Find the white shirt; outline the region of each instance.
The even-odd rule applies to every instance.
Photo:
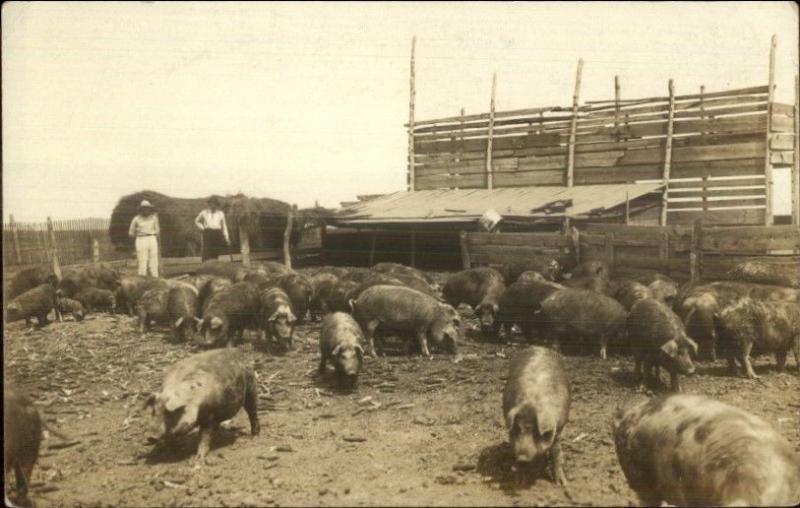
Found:
[[[201,230],[206,229],[212,229],[219,230],[221,229],[226,240],[229,240],[229,235],[226,223],[224,212],[219,209],[213,212],[209,209],[205,209],[195,218],[195,223]]]
[[[134,217],[129,228],[129,236],[133,237],[142,236],[158,235],[160,232],[159,223],[157,214],[154,214],[147,216],[139,214]]]

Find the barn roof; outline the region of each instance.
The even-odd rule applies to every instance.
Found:
[[[473,222],[491,208],[505,218],[524,219],[602,216],[603,212],[644,195],[661,189],[662,183],[643,184],[580,185],[569,188],[560,186],[520,187],[493,189],[447,189],[397,192],[350,205],[341,211],[335,222],[350,225],[385,223],[449,222]]]

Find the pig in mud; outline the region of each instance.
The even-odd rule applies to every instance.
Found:
[[[120,278],[120,285],[114,294],[118,308],[123,309],[130,315],[134,315],[135,311],[136,305],[144,292],[150,289],[167,287],[170,284],[164,279],[149,276],[133,275]]]
[[[112,312],[116,309],[116,301],[113,292],[110,290],[91,287],[83,289],[74,295],[74,299],[79,301],[89,312],[99,311]]]
[[[29,399],[11,387],[5,386],[4,391],[3,417],[4,421],[4,480],[14,471],[16,479],[16,494],[25,500],[31,480],[33,469],[38,459],[39,451],[43,433],[43,425],[38,411]],[[9,486],[8,482],[4,481],[4,485]]]
[[[791,302],[777,301],[762,302],[748,297],[744,297],[723,308],[715,319],[719,340],[719,349],[727,359],[729,367],[734,374],[737,370],[734,358],[744,367],[746,376],[752,379],[758,378],[753,369],[750,359],[751,352],[773,352],[776,357],[776,371],[781,372],[785,365],[788,352],[793,352],[798,374],[800,374],[800,304]]]
[[[649,287],[639,282],[628,279],[619,279],[612,282],[612,292],[611,296],[617,300],[628,312],[632,308],[634,304],[640,300],[647,298],[654,298],[653,293]]]
[[[664,502],[676,506],[797,506],[800,501],[800,457],[789,442],[766,421],[740,409],[710,398],[694,395],[673,394],[651,398],[618,410],[613,423],[614,438],[619,462],[631,488],[636,492],[644,506],[664,506]]]
[[[200,331],[195,340],[201,345],[208,347],[218,347],[226,344],[231,345],[234,340],[241,341],[244,329],[257,330],[259,321],[260,301],[259,291],[254,285],[247,282],[238,282],[220,291],[210,298],[202,315],[202,320]]]
[[[527,280],[519,280],[509,286],[500,298],[495,330],[496,337],[502,330],[508,342],[513,324],[519,326],[525,339],[530,343],[534,338],[535,316],[541,309],[541,303],[554,292],[565,287],[557,283],[549,281]]]
[[[285,291],[277,287],[262,290],[260,297],[260,307],[259,316],[261,333],[267,347],[276,346],[283,351],[291,350],[293,345],[293,335],[296,318],[293,312],[290,298]]]
[[[686,335],[683,324],[680,319],[665,303],[655,299],[645,299],[639,301],[633,306],[627,319],[627,328],[628,340],[635,359],[634,371],[639,381],[640,390],[644,389],[645,377],[651,375],[655,369],[655,377],[659,378],[659,368],[664,367],[670,374],[672,391],[681,392],[678,374],[689,375],[694,373],[695,368],[692,361],[692,356],[697,354],[698,345]]]
[[[527,483],[523,480],[535,469],[541,469],[544,460],[549,459],[553,481],[566,487],[567,481],[564,471],[559,436],[568,420],[570,405],[570,390],[562,359],[560,354],[547,348],[533,346],[525,350],[512,361],[503,393],[503,412],[517,464],[516,467],[519,483]]]
[[[503,276],[493,268],[480,267],[462,271],[449,277],[444,286],[443,291],[444,300],[455,308],[462,302],[472,307],[480,321],[482,331],[486,334],[497,332],[495,323],[501,297],[506,289]]]
[[[62,319],[64,314],[70,314],[75,321],[82,321],[86,314],[86,312],[82,304],[76,300],[64,297],[57,297],[56,309],[59,319]]]
[[[320,374],[325,372],[326,362],[331,362],[335,369],[339,386],[355,387],[362,367],[364,350],[362,344],[364,340],[363,332],[357,322],[348,314],[341,312],[337,312],[326,315],[321,324],[320,335],[320,361],[319,370]]]
[[[541,310],[536,319],[536,324],[543,335],[554,342],[557,349],[563,346],[568,350],[584,351],[589,345],[599,346],[600,358],[606,359],[609,342],[616,346],[621,344],[625,330],[626,310],[616,300],[590,290],[566,288],[554,292],[541,303]]]
[[[177,342],[193,338],[195,332],[201,321],[197,316],[198,308],[198,291],[193,285],[179,285],[169,289],[167,295],[167,311],[170,322],[172,326],[173,340]]]
[[[52,277],[49,282],[40,285],[23,293],[12,300],[6,308],[5,319],[7,322],[11,322],[25,319],[27,325],[30,326],[31,322],[31,318],[36,317],[38,322],[38,326],[42,327],[48,324],[47,316],[54,308],[56,304],[56,298],[55,277]]]
[[[407,334],[413,334],[417,340],[422,355],[430,357],[429,342],[447,352],[455,354],[460,336],[460,317],[454,308],[418,291],[405,287],[378,285],[365,290],[352,304],[354,317],[364,331],[372,356],[377,357],[374,339],[376,331],[380,328],[381,332]],[[410,343],[409,352],[414,344]]]
[[[252,436],[258,435],[260,428],[257,415],[258,399],[256,377],[252,366],[239,351],[228,348],[197,353],[174,364],[167,370],[161,391],[150,395],[144,407],[150,407],[159,432],[154,441],[164,444],[173,439],[187,434],[197,426],[201,434],[196,458],[197,463],[204,463],[214,432],[222,422],[233,418],[243,406],[249,418]]]

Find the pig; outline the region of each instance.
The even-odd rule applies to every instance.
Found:
[[[56,309],[60,318],[64,314],[71,314],[75,321],[82,321],[86,314],[86,312],[82,304],[76,300],[63,297],[65,298],[57,298]]]
[[[258,393],[254,369],[239,351],[232,349],[221,349],[198,353],[177,362],[168,369],[160,392],[151,394],[145,401],[145,408],[150,408],[159,432],[156,442],[164,444],[175,438],[187,434],[198,426],[200,433],[200,440],[195,460],[200,464],[204,463],[214,432],[222,422],[233,418],[243,406],[250,421],[251,436],[259,435],[260,427],[257,414]]]
[[[353,388],[357,385],[358,376],[362,368],[364,350],[362,345],[364,341],[364,335],[359,325],[348,313],[336,312],[327,315],[321,323],[320,336],[320,361],[319,370],[320,374],[325,372],[326,362],[330,361],[334,366],[339,385]]]
[[[29,326],[32,317],[36,317],[38,322],[38,326],[42,327],[48,324],[48,315],[54,308],[56,304],[56,299],[55,278],[53,277],[50,282],[42,284],[21,294],[12,300],[6,308],[6,313],[5,318],[7,322],[11,322],[24,319]]]
[[[542,274],[534,270],[529,270],[520,274],[517,278],[515,282],[547,282],[550,280],[546,278]]]
[[[308,276],[296,273],[289,273],[277,277],[274,281],[276,285],[284,290],[291,300],[292,308],[299,322],[301,322],[305,319],[313,292],[313,286],[311,281]]]
[[[531,466],[540,466],[543,460],[549,458],[554,482],[567,486],[567,480],[563,467],[560,443],[560,435],[568,420],[570,405],[570,389],[561,354],[547,348],[533,346],[523,351],[512,360],[507,380],[503,392],[503,413],[514,453],[518,478],[521,482],[530,471]]]
[[[102,311],[113,312],[116,308],[116,303],[114,295],[111,290],[91,287],[89,288],[84,288],[74,295],[74,299],[79,301],[89,312],[98,311]]]
[[[259,317],[262,336],[268,345],[276,345],[285,351],[292,349],[293,332],[296,319],[289,296],[280,288],[274,287],[261,291],[260,296],[260,308]]]
[[[185,340],[194,336],[194,332],[202,321],[197,317],[198,307],[198,291],[193,285],[175,285],[168,290],[166,303],[168,316],[172,325],[173,339],[176,342]]]
[[[525,339],[530,342],[534,336],[535,321],[534,317],[541,309],[541,302],[557,290],[565,288],[561,284],[549,281],[517,280],[506,289],[499,301],[499,305],[495,328],[496,337],[503,328],[507,337],[510,336],[512,325],[518,325]]]
[[[355,301],[351,301],[354,316],[364,332],[372,356],[377,357],[374,339],[376,330],[381,327],[381,331],[413,334],[417,340],[422,356],[431,357],[428,347],[428,341],[450,353],[455,354],[460,336],[460,318],[456,310],[450,305],[444,304],[429,296],[410,288],[385,285],[378,285],[366,289]]]
[[[766,421],[741,409],[704,396],[680,394],[671,394],[651,398],[617,410],[613,423],[613,433],[618,460],[631,489],[635,491],[644,506],[662,506],[666,503],[678,506],[797,506],[800,501],[800,457],[786,439]]]
[[[660,278],[653,281],[647,285],[654,297],[663,301],[668,305],[672,306],[677,295],[677,285],[672,281],[665,277],[666,278]]]
[[[120,273],[113,269],[110,265],[99,263],[87,265],[62,268],[62,277],[59,283],[59,289],[61,289],[64,296],[74,298],[76,294],[82,290],[89,288],[95,288],[114,291],[120,286]]]
[[[612,291],[610,282],[608,278],[600,275],[591,275],[587,276],[573,277],[569,279],[562,281],[562,285],[569,288],[590,290],[602,295],[608,296],[612,296],[613,291]]]
[[[274,283],[275,276],[271,276],[261,273],[255,272],[251,272],[246,274],[242,280],[253,284],[260,289],[264,289],[273,285]]]
[[[600,277],[608,280],[611,274],[608,264],[603,261],[586,261],[577,266],[571,273],[571,278],[590,277]]]
[[[325,272],[320,272],[309,276],[313,289],[311,299],[309,303],[309,310],[313,319],[327,312],[323,308],[323,303],[322,294],[331,291],[339,281],[339,277],[333,273]]]
[[[660,367],[664,367],[670,374],[672,391],[681,391],[678,374],[689,375],[693,374],[695,369],[691,358],[698,353],[698,345],[687,336],[681,319],[663,302],[655,299],[642,299],[632,306],[626,322],[628,338],[635,360],[634,372],[638,378],[640,391],[644,389],[645,375],[651,375],[654,368],[656,377],[658,377]]]
[[[763,352],[774,352],[776,359],[778,372],[782,371],[786,361],[788,351],[792,351],[800,375],[800,304],[791,302],[779,301],[762,302],[749,297],[744,297],[724,307],[715,318],[715,323],[719,336],[719,346],[724,351],[731,371],[736,372],[735,357],[744,366],[746,377],[753,379],[757,379],[750,360],[750,354],[752,350]]]
[[[221,346],[226,343],[231,344],[235,337],[240,340],[245,329],[254,330],[258,328],[258,318],[260,307],[260,297],[258,289],[252,284],[245,282],[239,282],[221,290],[210,298],[202,314],[202,321],[197,339],[200,344],[207,347]]]
[[[420,270],[397,263],[381,262],[372,266],[372,271],[380,273],[384,273],[394,275],[398,274],[417,278],[429,284],[434,284],[434,281],[426,274]]]
[[[404,283],[393,275],[385,273],[375,273],[359,284],[357,288],[349,294],[350,298],[353,299],[357,298],[361,293],[370,287],[378,285],[406,286]]]
[[[495,321],[499,308],[499,301],[506,288],[503,276],[495,268],[479,267],[462,271],[449,277],[445,284],[442,292],[445,301],[455,307],[462,303],[469,305],[473,308],[480,321],[483,333],[488,334],[496,331]]]
[[[198,298],[198,302],[200,306],[200,313],[204,312],[211,300],[213,296],[226,288],[227,288],[234,284],[228,279],[221,277],[215,277],[207,282],[199,291]]]
[[[202,263],[195,271],[196,274],[201,275],[214,275],[214,276],[227,278],[234,282],[241,281],[248,272],[246,268],[240,265],[216,260],[211,260]]]
[[[438,285],[434,283],[433,285],[415,276],[398,273],[387,274],[392,278],[400,281],[404,285],[428,295],[441,300],[437,291]]]
[[[521,274],[527,271],[536,271],[540,273],[547,279],[551,281],[561,281],[564,267],[557,259],[551,258],[550,259],[532,260],[525,262],[510,263],[501,266],[497,269],[503,276],[505,284],[509,285],[516,281]]]
[[[361,283],[373,276],[376,272],[366,268],[358,267],[348,267],[346,276],[342,277],[341,276],[341,280],[350,280],[355,281]]]
[[[171,323],[168,302],[171,289],[168,285],[164,287],[156,287],[145,291],[139,299],[136,305],[136,310],[138,318],[139,331],[143,334],[149,331],[151,323],[154,321],[159,324]]]
[[[47,282],[52,274],[52,270],[49,265],[44,265],[24,269],[17,272],[12,278],[7,290],[7,297],[11,299],[15,298],[25,292]]]
[[[613,282],[612,287],[612,292],[611,296],[617,300],[628,312],[636,302],[642,299],[654,297],[653,293],[649,287],[641,283],[628,279],[618,279]]]
[[[164,279],[147,276],[133,275],[120,278],[120,285],[114,294],[118,308],[123,309],[130,315],[134,315],[137,302],[147,290],[159,287],[164,289],[170,284]]]
[[[536,319],[536,325],[544,335],[552,340],[558,350],[564,342],[571,348],[584,346],[593,341],[600,345],[600,358],[606,360],[608,343],[620,344],[624,335],[627,314],[623,306],[610,297],[585,289],[565,288],[554,292],[541,303],[541,310]]]
[[[216,278],[214,275],[206,274],[197,274],[193,275],[189,275],[177,278],[173,280],[179,280],[185,283],[192,285],[198,292],[202,290],[204,286],[212,280]]]
[[[28,398],[13,388],[5,386],[3,410],[4,422],[4,473],[6,478],[13,469],[15,474],[17,494],[25,500],[31,481],[33,469],[38,459],[40,446],[43,434],[43,424],[40,416],[36,408]],[[4,481],[5,485],[10,485]]]
[[[350,273],[348,269],[344,267],[330,266],[326,265],[326,266],[317,267],[309,269],[312,275],[324,274],[330,274],[334,275],[339,279],[347,277]]]
[[[318,296],[320,303],[320,307],[323,313],[334,312],[339,311],[348,313],[352,311],[349,302],[360,287],[361,283],[357,281],[349,279],[341,279],[333,286],[322,287]]]
[[[282,263],[271,261],[265,261],[255,266],[257,269],[270,276],[275,275],[284,275],[294,273],[296,272]]]
[[[738,281],[773,285],[800,289],[800,264],[795,262],[789,263],[770,263],[762,261],[746,261],[736,265],[729,273],[730,278]]]

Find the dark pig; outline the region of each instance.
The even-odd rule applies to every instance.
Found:
[[[520,274],[517,278],[515,282],[540,282],[544,283],[550,280],[546,278],[542,274],[536,271],[532,270],[528,270]]]
[[[18,271],[11,280],[7,290],[7,297],[11,299],[15,298],[25,292],[47,282],[52,275],[52,268],[48,265],[34,267],[28,268]]]
[[[43,425],[38,411],[29,399],[11,387],[4,387],[3,417],[4,421],[4,476],[8,476],[13,469],[15,474],[17,494],[25,500],[31,482],[33,469],[38,459],[40,446],[43,434]]]
[[[563,265],[557,259],[552,258],[548,259],[536,259],[524,262],[509,263],[505,264],[497,269],[503,275],[505,284],[509,285],[516,281],[523,272],[530,271],[535,271],[540,273],[547,279],[553,281],[557,281],[561,280],[563,273]]]
[[[168,369],[160,392],[152,394],[146,401],[145,406],[152,408],[152,413],[159,430],[157,441],[163,443],[188,433],[199,426],[200,438],[196,459],[199,463],[203,463],[208,452],[213,434],[222,422],[233,418],[243,406],[250,421],[251,435],[258,435],[260,430],[257,413],[258,398],[256,377],[253,368],[239,351],[232,349],[223,349],[197,353],[176,363]]]
[[[588,277],[601,277],[607,279],[609,279],[611,275],[609,265],[603,261],[585,261],[572,270],[571,274],[571,278]]]
[[[743,367],[748,378],[754,379],[758,378],[753,369],[750,359],[751,351],[775,353],[778,372],[782,371],[789,351],[793,352],[798,371],[800,375],[800,304],[790,302],[776,301],[763,302],[748,297],[744,297],[722,309],[716,319],[716,323],[719,335],[719,347],[724,353],[732,371],[736,372],[735,357]]]
[[[230,279],[215,276],[215,277],[206,283],[200,290],[198,296],[198,300],[200,307],[200,314],[205,311],[213,296],[223,290],[234,284]]]
[[[312,285],[313,291],[311,300],[309,304],[309,308],[312,318],[321,316],[327,312],[323,307],[322,293],[329,293],[338,282],[340,278],[333,273],[325,272],[320,272],[314,274],[309,277]]]
[[[170,284],[164,279],[147,276],[133,275],[120,278],[120,285],[114,294],[118,308],[126,310],[129,315],[134,315],[135,307],[139,299],[145,291],[158,287],[166,287]]]
[[[357,281],[348,279],[339,280],[334,286],[322,287],[318,296],[323,313],[334,312],[351,312],[352,310],[349,303],[355,293],[357,293],[361,283]]]
[[[445,302],[455,307],[462,303],[469,305],[474,309],[476,314],[480,318],[481,327],[484,333],[496,332],[495,320],[498,312],[500,299],[506,289],[503,276],[494,268],[480,267],[462,271],[449,277],[446,282],[442,291]]]
[[[199,291],[192,285],[177,285],[168,289],[167,298],[167,311],[169,319],[172,325],[173,340],[178,341],[183,341],[194,336],[194,332],[202,321],[197,317],[198,309],[198,299]]]
[[[609,279],[607,277],[598,275],[593,275],[589,276],[585,276],[575,277],[562,281],[561,284],[566,287],[577,289],[583,289],[593,291],[599,294],[607,296],[612,296],[613,293]]]
[[[284,290],[289,297],[291,302],[293,311],[298,321],[302,322],[307,314],[311,299],[313,295],[313,286],[311,281],[308,276],[297,273],[290,273],[277,277],[274,281],[276,285]]]
[[[200,333],[197,339],[201,345],[209,347],[220,346],[226,343],[230,345],[234,338],[241,340],[244,330],[249,329],[254,330],[258,328],[258,317],[260,309],[260,297],[258,289],[253,285],[247,282],[239,282],[221,290],[210,298],[203,312]]]
[[[377,356],[374,341],[375,332],[380,327],[381,331],[414,335],[424,356],[431,356],[428,347],[428,341],[447,352],[455,354],[460,336],[460,317],[454,308],[418,291],[404,287],[380,285],[366,289],[352,304],[354,317],[363,330],[373,357]]]
[[[73,267],[67,267],[62,270],[62,277],[59,283],[59,289],[61,289],[64,296],[74,298],[76,294],[82,290],[90,288],[97,288],[112,291],[116,291],[120,284],[121,277],[118,271],[107,264],[99,263]]]
[[[639,380],[640,389],[644,389],[645,379],[655,368],[655,375],[659,376],[659,368],[664,367],[670,374],[672,391],[681,391],[678,374],[689,375],[694,373],[695,368],[692,361],[692,356],[697,354],[698,346],[692,339],[687,336],[681,319],[664,303],[655,299],[645,299],[639,301],[633,306],[627,319],[627,328],[628,338],[635,360],[634,370]]]
[[[800,266],[797,262],[783,263],[770,263],[762,261],[746,261],[736,265],[729,273],[732,279],[743,282],[748,282],[780,286],[800,289]]]
[[[284,264],[279,262],[269,261],[264,261],[259,264],[255,268],[270,276],[275,275],[284,275],[288,274],[295,273],[292,269],[288,267]]]
[[[549,458],[554,481],[566,486],[567,480],[564,474],[560,443],[560,435],[568,420],[570,405],[570,390],[562,359],[560,354],[547,348],[533,346],[527,349],[513,359],[503,393],[503,412],[517,464],[518,479],[522,480],[532,467],[540,466],[543,460]]]
[[[201,275],[210,275],[227,278],[233,282],[241,281],[249,271],[244,267],[240,265],[227,262],[211,260],[202,263],[195,271],[196,274]]]
[[[626,279],[620,279],[614,281],[612,285],[612,292],[611,296],[617,300],[628,312],[637,301],[647,298],[653,298],[653,293],[648,286],[632,280]]]
[[[375,272],[393,274],[391,275],[399,274],[414,277],[429,284],[433,284],[434,282],[429,276],[420,270],[397,263],[385,262],[374,264],[371,269]]]
[[[139,331],[143,334],[149,331],[151,323],[164,324],[171,323],[170,318],[168,302],[170,292],[172,288],[166,286],[164,287],[156,287],[145,291],[139,299],[136,305],[136,312],[138,317]]]
[[[740,409],[703,396],[675,394],[651,398],[617,411],[613,424],[614,439],[619,463],[632,490],[636,492],[644,506],[662,506],[666,503],[676,506],[797,506],[800,502],[800,457],[789,442],[765,420]]]
[[[334,366],[339,385],[355,386],[362,367],[364,350],[362,345],[364,341],[364,335],[358,323],[348,314],[341,312],[337,312],[326,315],[321,324],[320,335],[320,358],[319,372],[324,373],[326,366],[326,362],[330,361]]]
[[[296,319],[290,298],[285,291],[277,287],[262,290],[260,297],[260,326],[263,337],[268,345],[276,345],[285,351],[290,350],[292,346],[293,332]]]
[[[113,312],[116,308],[116,301],[112,290],[91,287],[83,289],[74,295],[74,299],[79,301],[89,312],[98,311],[102,311]]]
[[[588,345],[600,345],[600,358],[607,359],[607,348],[609,343],[620,344],[624,335],[627,313],[622,305],[612,298],[589,290],[566,288],[554,292],[541,303],[541,310],[536,320],[541,332],[555,342],[557,348],[565,344],[569,349],[576,348],[582,350]]]
[[[530,341],[534,338],[535,316],[541,309],[541,303],[554,292],[565,287],[557,283],[549,281],[519,280],[509,286],[500,298],[495,330],[497,335],[503,328],[507,338],[510,334],[512,325],[519,326],[525,339]]]
[[[56,307],[57,313],[60,315],[67,314],[71,314],[75,321],[82,321],[86,314],[84,307],[79,301],[63,297],[58,297]]]
[[[42,284],[21,294],[12,300],[6,308],[5,318],[7,322],[11,322],[24,319],[29,326],[30,324],[30,319],[36,317],[40,327],[48,324],[47,316],[54,308],[56,304],[56,292],[54,278],[50,282]]]

